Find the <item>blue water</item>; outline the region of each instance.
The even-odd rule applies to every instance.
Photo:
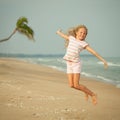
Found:
[[[80,73],[84,76],[94,78],[97,80],[104,82],[110,83],[116,85],[116,87],[120,88],[120,57],[109,57],[105,58],[108,62],[108,66],[109,66],[107,70],[103,68],[105,67],[103,65],[96,57],[89,55],[81,55],[82,65],[82,73]],[[66,72],[66,62],[62,59],[63,55],[26,55],[20,54],[22,55],[9,55],[3,56],[5,55],[0,55],[0,57],[14,57],[20,59],[36,64],[40,64],[45,65],[50,67],[61,71]]]

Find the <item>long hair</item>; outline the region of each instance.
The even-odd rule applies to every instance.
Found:
[[[70,28],[67,33],[68,36],[72,36],[76,38],[76,32],[81,28],[85,28],[86,30],[86,36],[88,34],[88,30],[86,26],[84,25],[78,25],[78,26]],[[67,47],[69,43],[69,40],[65,40],[65,47]]]

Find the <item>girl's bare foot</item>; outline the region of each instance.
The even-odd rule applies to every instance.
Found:
[[[95,93],[92,97],[92,102],[95,106],[97,103],[97,95]]]

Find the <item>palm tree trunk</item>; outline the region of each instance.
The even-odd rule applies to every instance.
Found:
[[[7,38],[0,40],[0,42],[3,42],[8,40],[16,33],[17,29],[15,29],[11,35]]]

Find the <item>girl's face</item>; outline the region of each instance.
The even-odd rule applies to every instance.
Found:
[[[81,40],[81,41],[85,40],[87,33],[86,29],[84,28],[80,28],[76,33],[76,39]]]

